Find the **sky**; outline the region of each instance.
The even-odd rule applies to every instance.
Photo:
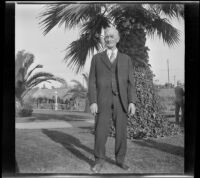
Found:
[[[52,29],[47,35],[43,36],[43,31],[39,23],[38,15],[44,10],[44,5],[38,4],[16,4],[15,21],[15,54],[20,50],[25,50],[35,55],[35,59],[34,63],[32,67],[36,66],[37,64],[41,64],[45,67],[36,71],[43,71],[52,73],[56,76],[64,78],[69,84],[72,84],[71,80],[75,79],[80,81],[85,85],[82,73],[89,73],[90,65],[92,56],[88,56],[86,63],[82,72],[78,74],[71,70],[64,61],[64,57],[66,53],[65,49],[67,48],[70,43],[79,38],[79,29],[77,28],[70,30],[64,28],[64,25],[59,27],[57,26]],[[184,56],[185,52],[184,37],[184,20],[173,20],[171,22],[173,26],[177,28],[181,32],[179,44],[173,47],[170,47],[166,44],[164,44],[162,39],[160,39],[155,35],[153,39],[147,36],[146,46],[150,49],[149,54],[149,61],[152,70],[155,75],[154,81],[158,84],[165,84],[168,80],[167,59],[169,62],[169,75],[170,82],[174,84],[179,80],[184,84]],[[58,87],[61,85],[56,82],[52,82],[51,84],[45,83],[46,87],[50,88],[51,86]],[[41,87],[43,84],[38,85]]]

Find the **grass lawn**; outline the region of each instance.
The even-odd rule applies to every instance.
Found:
[[[93,151],[94,137],[90,132],[91,127],[93,127],[93,123],[87,122],[85,120],[92,119],[91,115],[79,113],[52,112],[38,111],[33,114],[33,117],[27,118],[16,118],[16,123],[23,122],[45,122],[47,123],[55,120],[68,122],[73,127],[55,129],[51,128],[39,129],[16,129],[16,158],[18,170],[21,173],[84,173],[88,174],[92,173],[90,170],[90,166],[94,164]],[[114,150],[114,138],[108,138],[107,145],[106,144],[107,150],[106,154],[107,156],[107,160],[103,168],[101,173],[155,173],[162,174],[160,173],[182,174],[184,171],[184,135],[177,135],[177,136],[154,139],[128,141],[128,147],[126,161],[131,168],[129,172],[126,172],[119,168],[115,165]]]

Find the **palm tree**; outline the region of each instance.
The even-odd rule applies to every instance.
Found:
[[[38,23],[42,24],[44,36],[45,35],[50,32],[56,25],[60,25],[64,24],[66,28],[70,29],[79,25],[81,26],[81,34],[79,39],[71,43],[66,49],[66,54],[64,59],[68,62],[68,66],[72,67],[74,69],[76,68],[77,73],[82,69],[86,61],[87,56],[94,53],[94,49],[98,51],[102,49],[102,30],[110,25],[115,25],[119,30],[122,26],[128,26],[131,22],[131,27],[136,26],[143,29],[146,33],[144,34],[150,36],[157,35],[162,38],[164,42],[171,46],[179,42],[179,32],[176,28],[172,26],[167,18],[161,18],[161,15],[171,18],[184,18],[183,5],[171,4],[149,4],[151,5],[143,4],[87,4],[55,4],[47,5],[46,9],[41,13],[39,17],[42,20]]]
[[[89,112],[89,107],[88,92],[88,87],[89,77],[88,73],[83,73],[85,74],[82,74],[86,83],[86,88],[80,81],[76,80],[71,80],[71,82],[75,83],[74,87],[66,93],[73,93],[73,96],[71,97],[75,98],[79,97],[81,98],[85,98],[85,112]]]
[[[22,106],[23,104],[23,99],[26,94],[34,87],[43,82],[49,82],[52,80],[60,82],[64,82],[64,79],[57,77],[50,73],[45,72],[41,72],[33,73],[36,69],[44,67],[41,65],[37,65],[31,69],[30,68],[31,65],[33,64],[34,60],[35,59],[33,54],[26,52],[24,51],[26,50],[22,50],[17,53],[15,61],[15,95]]]
[[[134,75],[136,82],[136,91],[140,102],[136,103],[138,109],[136,115],[132,118],[129,121],[128,135],[132,137],[141,133],[146,128],[144,135],[156,135],[165,133],[174,132],[173,126],[169,124],[165,124],[167,121],[159,113],[159,101],[153,89],[153,75],[148,62],[148,47],[145,45],[147,36],[157,36],[162,39],[164,43],[170,47],[178,44],[180,40],[180,31],[171,25],[170,20],[174,18],[184,18],[184,9],[183,5],[177,4],[54,4],[52,5],[48,5],[44,11],[40,14],[41,21],[39,22],[42,26],[44,35],[50,32],[55,26],[64,24],[66,28],[72,29],[74,27],[80,26],[80,38],[77,40],[72,42],[66,49],[66,54],[64,59],[72,69],[79,73],[84,66],[88,55],[94,54],[95,50],[100,52],[104,47],[102,38],[104,28],[113,25],[119,30],[121,39],[118,44],[119,51],[128,54],[131,58],[135,69]],[[134,133],[138,130],[138,134]],[[169,128],[165,125],[170,125]]]
[[[71,82],[75,83],[74,87],[70,90],[68,91],[73,93],[73,97],[86,97],[87,95],[87,88],[85,88],[81,82],[77,80],[71,80]]]

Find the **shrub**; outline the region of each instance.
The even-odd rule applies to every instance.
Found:
[[[20,117],[27,117],[32,115],[33,109],[32,105],[27,103],[25,104],[19,109],[18,114]]]
[[[182,131],[181,128],[176,125],[163,116],[163,109],[161,103],[160,98],[157,93],[153,83],[153,79],[154,75],[150,68],[148,52],[149,48],[146,46],[146,33],[142,26],[141,26],[135,21],[130,18],[126,18],[123,20],[119,19],[119,22],[117,19],[116,22],[117,26],[120,33],[120,40],[118,44],[118,48],[120,52],[124,53],[131,57],[133,63],[134,71],[134,75],[138,100],[136,104],[136,112],[134,116],[128,118],[127,134],[127,138],[131,139],[151,137],[156,137],[173,135],[177,134]],[[110,136],[114,136],[116,132],[112,124],[110,132]],[[129,11],[133,14],[134,12]]]
[[[162,107],[160,103],[161,102],[160,98],[155,91],[155,89],[152,81],[151,72],[149,68],[143,68],[137,67],[135,70],[134,77],[136,80],[136,89],[138,100],[136,104],[136,112],[134,116],[128,118],[127,133],[127,138],[130,139],[138,139],[152,137],[161,137],[166,136],[175,135],[183,131],[175,124],[171,122],[166,118],[164,116],[162,112]],[[110,136],[115,136],[115,129],[113,125],[113,123],[110,130]]]

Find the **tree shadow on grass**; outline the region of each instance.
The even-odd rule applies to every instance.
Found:
[[[152,140],[141,140],[143,141],[134,140],[133,142],[143,147],[148,147],[162,151],[168,153],[183,157],[184,157],[184,148],[180,146],[172,145],[167,143],[163,143]]]
[[[76,156],[77,158],[81,159],[86,162],[91,166],[95,165],[94,164],[94,161],[85,156],[81,151],[76,148],[76,147],[80,148],[89,153],[93,155],[93,150],[86,146],[81,143],[79,139],[73,136],[66,133],[46,129],[42,129],[42,132],[46,135],[52,140],[60,144],[66,149]],[[116,164],[114,163],[116,162],[106,156],[106,161],[107,161],[112,164]]]

